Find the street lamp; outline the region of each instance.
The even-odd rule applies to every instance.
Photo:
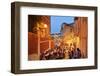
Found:
[[[47,28],[47,24],[44,24],[44,28]]]

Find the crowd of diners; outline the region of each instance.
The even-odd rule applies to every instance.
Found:
[[[71,43],[70,47],[65,47],[63,48],[59,46],[55,46],[54,48],[46,50],[47,51],[42,52],[40,56],[40,60],[49,60],[62,59],[78,59],[82,57],[81,52],[81,50],[74,45],[73,44],[73,47]],[[71,46],[72,46],[72,47],[71,48]]]

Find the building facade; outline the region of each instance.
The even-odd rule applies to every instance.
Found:
[[[28,18],[29,22],[28,20],[28,50],[29,60],[36,60],[34,59],[39,60],[39,57],[41,53],[50,48],[54,46],[52,46],[53,44],[53,43],[50,36],[50,16],[45,16],[33,15],[29,15]]]
[[[62,39],[64,44],[66,45],[67,44],[70,48],[70,44],[75,44],[77,48],[79,48],[80,49],[82,54],[82,58],[86,58],[87,56],[87,45],[88,31],[88,26],[87,19],[88,21],[87,17],[75,17],[74,19],[74,23],[69,24],[65,23],[62,24],[61,31],[63,38],[64,39]]]
[[[88,45],[87,46],[88,42],[87,39],[88,41],[88,18],[86,17],[77,17],[75,18],[74,31],[77,36],[79,36],[80,40],[79,47],[80,48],[82,52],[82,55],[85,59],[87,57],[88,49],[87,51]]]

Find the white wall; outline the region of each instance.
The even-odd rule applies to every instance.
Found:
[[[99,16],[98,20],[100,20],[100,0],[0,0],[0,76],[15,76],[17,75],[13,75],[15,74],[10,73],[10,65],[11,55],[10,57],[11,53],[11,42],[10,37],[11,39],[10,35],[11,37],[11,17],[10,12],[11,14],[10,10],[11,12],[10,7],[11,9],[10,4],[10,3],[14,1],[21,1],[34,2],[49,3],[65,4],[69,4],[80,5],[95,6],[98,6],[99,7],[98,18]],[[30,74],[25,74],[27,75],[23,74],[17,76],[20,76],[24,76],[22,75],[29,76],[56,76],[54,75],[59,76],[86,76],[84,75],[89,76],[93,76],[91,75],[99,76],[100,72],[99,74],[100,70],[99,72],[100,68],[100,59],[98,59],[98,65],[99,63],[98,67],[99,66],[98,70],[89,70],[73,71],[58,72],[46,73]],[[100,47],[100,34],[98,36],[98,47]],[[98,22],[98,33],[100,33],[100,26],[100,22]],[[99,54],[98,58],[100,58],[100,51],[98,51],[98,56]],[[100,50],[100,48],[97,49]]]

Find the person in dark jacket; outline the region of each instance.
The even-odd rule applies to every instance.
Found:
[[[81,52],[79,48],[77,48],[74,52],[73,57],[74,59],[81,58]]]

